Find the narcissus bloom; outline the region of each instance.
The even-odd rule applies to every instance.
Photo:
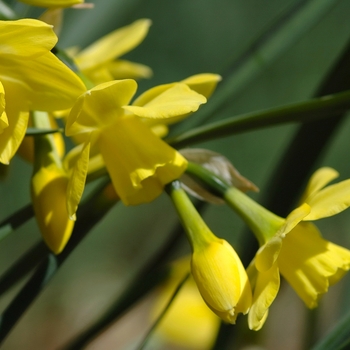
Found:
[[[50,8],[58,8],[69,7],[78,4],[84,3],[84,0],[18,0],[20,1],[27,4],[34,6]]]
[[[2,105],[5,109],[8,121],[8,127],[6,127],[5,115],[2,113],[2,133],[0,141],[0,162],[8,164],[18,148],[25,134],[28,120],[28,111],[32,110],[51,111],[70,108],[78,96],[86,90],[81,80],[50,51],[57,41],[57,38],[53,32],[52,27],[38,20],[25,19],[14,21],[0,21],[0,81],[3,87],[1,94]]]
[[[94,152],[100,152],[117,193],[126,205],[133,205],[151,201],[162,193],[164,185],[177,178],[183,173],[187,165],[186,161],[178,152],[156,136],[140,117],[149,119],[170,121],[195,111],[206,101],[205,97],[190,89],[187,85],[178,83],[156,95],[142,106],[128,105],[138,86],[134,80],[128,79],[105,83],[97,86],[79,97],[76,103],[73,107],[67,120],[66,131],[67,136],[80,135],[85,139],[83,150],[91,146]],[[77,183],[78,187],[83,188],[86,175],[77,168]],[[73,216],[80,197],[77,191],[77,204],[69,210]],[[88,164],[89,151],[84,152]]]
[[[247,274],[236,252],[228,242],[215,236],[207,226],[191,202],[182,188],[179,182],[173,182],[170,186],[168,191],[180,217],[184,228],[192,247],[192,254],[191,269],[193,277],[202,296],[209,308],[223,320],[226,322],[234,324],[239,313],[247,313],[251,305],[251,289]]]
[[[285,278],[309,308],[316,307],[321,295],[327,292],[328,287],[339,281],[350,268],[350,250],[332,243],[322,238],[318,229],[311,221],[335,215],[344,210],[350,206],[350,179],[325,187],[332,180],[338,176],[336,171],[330,168],[320,168],[312,177],[302,200],[303,204],[289,214],[286,219],[279,217],[265,209],[236,189],[232,188],[224,195],[227,201],[244,219],[256,235],[260,244],[260,248],[248,269],[248,273],[253,287],[253,301],[248,318],[249,328],[257,330],[262,327],[266,319],[269,307],[278,293],[280,282],[279,273]]]
[[[130,78],[134,79],[141,78],[149,78],[152,74],[152,70],[148,67],[144,65],[124,60],[118,58],[130,51],[140,44],[147,35],[151,22],[149,19],[140,19],[129,25],[116,30],[108,34],[73,56],[76,63],[79,68],[94,84],[98,84],[110,81],[116,79],[121,79]]]
[[[31,196],[36,219],[44,240],[47,245],[55,254],[59,254],[63,250],[71,235],[74,226],[74,222],[68,214],[67,205],[68,197],[68,189],[70,178],[69,169],[66,169],[61,160],[60,154],[61,143],[56,140],[54,134],[47,135],[35,136],[34,168],[31,183]],[[34,126],[44,128],[50,127],[50,123],[49,116],[44,112],[33,112]]]

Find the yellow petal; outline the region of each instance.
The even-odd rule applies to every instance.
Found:
[[[209,73],[204,73],[196,75],[186,78],[180,82],[184,83],[190,87],[191,89],[204,96],[208,99],[212,94],[216,87],[218,82],[222,79],[220,75]]]
[[[145,65],[124,60],[117,60],[107,64],[107,68],[111,73],[114,79],[124,79],[129,78],[133,79],[142,78],[150,78],[152,75],[152,69]]]
[[[32,179],[31,188],[32,198],[34,210],[39,227],[43,236],[44,240],[49,247],[55,254],[59,254],[63,250],[71,235],[74,225],[74,221],[70,220],[68,214],[66,207],[66,194],[68,182],[68,177],[64,172],[53,163],[50,166],[41,168],[35,173]]]
[[[76,220],[76,212],[82,196],[84,191],[89,162],[90,143],[85,143],[80,154],[77,158],[71,171],[67,188],[67,208],[68,214],[71,220]]]
[[[136,91],[137,87],[137,83],[133,80],[128,79],[124,80],[117,80],[101,84],[89,90],[78,98],[67,119],[66,128],[66,135],[71,136],[80,132],[90,132],[108,125],[111,124],[123,114],[122,106],[128,103]]]
[[[287,234],[304,219],[310,213],[311,209],[309,205],[305,203],[300,206],[292,211],[287,217],[285,220],[285,222],[281,227],[275,234],[283,238]]]
[[[330,182],[339,176],[339,173],[335,170],[329,167],[323,167],[314,172],[308,183],[307,187],[300,201],[301,203],[305,202],[307,198],[317,192],[324,187]]]
[[[35,110],[50,111],[59,110],[71,107],[75,101],[86,89],[80,78],[59,60],[56,56],[48,52],[34,59],[24,59],[20,60],[16,59],[4,59],[0,60],[0,79],[4,86],[6,93],[6,103],[15,105],[22,110]]]
[[[195,245],[192,257],[192,273],[202,297],[209,307],[220,317],[226,322],[235,323],[238,313],[242,312],[247,313],[251,304],[251,293],[250,286],[247,275],[241,262],[238,256],[230,244],[221,239],[217,239],[203,248],[196,249]]]
[[[38,20],[32,19],[20,19],[22,20],[10,21],[0,21],[0,53],[1,51],[0,66],[4,58],[16,57],[31,58],[46,53],[53,48],[57,41],[56,35],[54,34],[52,26]]]
[[[53,26],[53,27],[54,32],[58,37],[61,32],[63,23],[64,9],[62,8],[49,8],[38,18],[42,21]]]
[[[69,7],[73,5],[82,3],[85,1],[83,0],[20,0],[21,2],[34,6],[51,8],[49,7]]]
[[[305,217],[304,220],[315,220],[335,215],[341,212],[346,209],[350,206],[350,179],[328,186],[324,188],[312,195],[307,198],[307,202],[310,206],[311,210],[310,214]]]
[[[133,117],[123,118],[117,118],[114,125],[103,129],[101,132],[97,142],[116,191],[122,200],[126,205],[134,205],[152,201],[162,193],[164,185],[180,177],[186,168],[187,162],[179,153],[153,134],[149,128],[137,118]]]
[[[0,162],[4,164],[9,164],[10,161],[15,154],[21,143],[25,135],[26,130],[28,122],[29,114],[28,112],[21,112],[12,110],[8,110],[8,114],[10,121],[9,126],[3,130],[1,134],[0,141]]]
[[[257,330],[261,329],[268,315],[268,310],[272,303],[276,297],[279,290],[280,280],[279,271],[276,263],[272,268],[264,272],[259,272],[255,269],[256,278],[256,282],[253,294],[253,300],[252,305],[249,311],[248,322],[249,328],[253,330]]]
[[[154,119],[166,120],[166,123],[172,123],[178,121],[183,118],[189,113],[197,111],[201,104],[206,103],[206,98],[192,90],[186,85],[177,83],[170,87],[143,106],[124,106],[123,108],[131,112],[140,117]]]
[[[141,43],[147,34],[151,23],[150,19],[140,19],[127,26],[116,30],[110,33],[80,52],[76,57],[77,64],[81,70],[87,70],[117,58],[131,50]]]
[[[256,252],[255,263],[256,267],[258,271],[268,271],[275,263],[279,255],[282,245],[282,238],[278,236],[274,236],[276,237],[271,238],[267,243],[260,247],[257,253]]]
[[[3,130],[8,127],[8,119],[5,110],[5,94],[3,86],[1,82],[0,83],[0,132],[1,134]]]
[[[302,222],[285,237],[278,261],[281,273],[309,308],[316,307],[320,296],[325,293],[330,285],[336,283],[350,267],[350,251],[325,240],[321,236],[316,226],[311,223],[306,222]]]
[[[171,83],[169,84],[164,84],[153,87],[152,88],[147,90],[134,100],[132,104],[133,106],[137,106],[142,107],[146,105],[169,89],[174,86],[175,86],[176,83]]]

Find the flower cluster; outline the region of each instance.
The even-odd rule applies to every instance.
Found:
[[[258,191],[257,187],[238,173],[225,157],[208,150],[194,149],[179,150],[164,137],[169,133],[170,126],[189,117],[207,103],[222,78],[216,73],[199,73],[178,81],[159,85],[138,93],[137,79],[151,78],[153,73],[148,66],[120,58],[138,46],[147,36],[152,22],[148,19],[140,19],[101,38],[84,49],[72,48],[60,50],[54,26],[44,21],[49,17],[46,13],[39,19],[0,20],[0,162],[9,166],[16,154],[32,163],[32,175],[30,180],[31,202],[38,228],[52,256],[62,253],[69,242],[76,223],[79,219],[79,207],[88,181],[104,178],[109,182],[114,201],[119,200],[126,206],[152,202],[165,191],[173,202],[191,247],[191,257],[175,264],[174,271],[192,272],[178,299],[157,331],[167,333],[175,322],[179,326],[174,338],[191,347],[203,349],[214,342],[220,320],[234,325],[239,314],[247,315],[249,329],[260,330],[267,319],[269,310],[279,291],[281,275],[290,284],[308,308],[314,308],[328,288],[339,281],[350,268],[350,250],[324,239],[313,221],[336,215],[350,206],[350,179],[329,185],[339,174],[333,169],[324,167],[314,173],[298,206],[285,218],[276,215],[250,198],[245,192],[249,190]],[[230,206],[253,232],[260,246],[249,266],[245,267],[240,257],[229,241],[218,237],[210,230],[185,191],[198,199]],[[83,8],[85,0],[21,0],[24,4],[47,8],[50,14],[68,7]],[[196,338],[183,329],[189,324],[181,319],[184,315],[199,327]],[[168,292],[181,280],[176,272],[162,288]],[[190,303],[190,311],[181,308]]]
[[[221,78],[214,74],[200,74],[179,82],[161,85],[146,91],[131,102],[137,88],[137,82],[131,78],[150,77],[150,69],[144,66],[116,59],[136,46],[145,38],[150,24],[150,20],[140,20],[108,35],[72,57],[79,70],[79,75],[68,67],[51,52],[58,40],[51,26],[38,20],[27,19],[14,21],[1,21],[0,74],[1,119],[0,161],[7,165],[19,149],[19,153],[28,153],[28,147],[19,147],[24,141],[28,125],[41,129],[51,129],[52,115],[65,116],[65,133],[77,144],[66,156],[59,151],[53,135],[36,136],[34,156],[29,154],[34,163],[32,183],[32,199],[37,220],[45,241],[53,252],[60,253],[66,244],[73,229],[76,212],[84,190],[87,174],[95,169],[107,168],[118,197],[127,205],[134,205],[154,200],[162,193],[164,185],[180,177],[186,168],[187,162],[185,158],[161,139],[167,132],[167,125],[177,122],[195,112],[207,99]],[[50,6],[46,1],[32,1],[31,5]],[[70,6],[78,2],[66,1],[55,6]]]
[[[328,287],[338,282],[350,268],[350,250],[323,239],[319,231],[312,221],[338,214],[350,206],[350,179],[328,186],[326,185],[339,175],[334,169],[325,167],[316,171],[310,180],[299,207],[293,210],[285,219],[276,215],[260,205],[239,189],[231,185],[221,177],[208,170],[210,159],[203,166],[191,162],[187,169],[188,174],[219,196],[245,221],[258,240],[260,247],[246,271],[237,254],[229,244],[213,235],[193,207],[185,193],[179,186],[173,186],[170,195],[180,216],[192,246],[192,273],[203,298],[211,309],[226,322],[234,324],[238,313],[249,313],[248,318],[249,329],[259,330],[266,320],[270,306],[278,294],[280,283],[280,274],[287,280],[309,309],[316,307],[321,296],[328,291]],[[225,174],[226,165],[218,173]]]

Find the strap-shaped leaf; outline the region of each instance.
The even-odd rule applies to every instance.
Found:
[[[350,342],[350,311],[346,316],[337,323],[332,330],[321,339],[311,350],[345,350],[349,348]]]

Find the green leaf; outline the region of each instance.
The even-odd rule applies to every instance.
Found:
[[[187,124],[187,128],[197,125],[212,118],[228,101],[232,101],[233,98],[255,78],[275,62],[278,58],[298,41],[326,15],[337,4],[338,0],[312,0],[308,1],[300,1],[269,28],[258,37],[232,66],[230,74],[228,75],[223,74],[223,81],[220,85],[217,91],[210,100],[205,109],[196,114]]]
[[[302,102],[291,104],[284,106],[246,114],[233,117],[206,125],[195,128],[174,137],[166,140],[170,145],[178,148],[200,142],[248,131],[259,128],[286,123],[295,122],[306,122],[323,118],[345,112],[350,108],[350,90],[347,91]]]
[[[0,0],[0,20],[12,20],[17,19],[17,16],[15,12],[6,4],[2,1]]]
[[[344,350],[349,348],[350,340],[350,311],[343,319],[338,322],[332,330],[311,349],[312,350]]]

